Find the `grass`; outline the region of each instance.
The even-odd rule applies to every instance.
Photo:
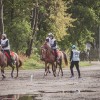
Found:
[[[32,55],[30,58],[26,58],[23,62],[22,70],[23,68],[24,70],[27,69],[40,69],[45,67],[43,66],[45,66],[43,61],[41,61],[39,56],[37,55]],[[90,61],[81,61],[80,64],[81,67],[85,67],[86,65],[86,67],[91,65],[92,64],[88,62]],[[65,66],[64,63],[63,66]],[[70,67],[70,64],[69,65]]]
[[[27,69],[39,69],[44,68],[44,64],[43,61],[41,61],[39,56],[37,55],[33,55],[29,58],[24,58],[22,69],[24,70]]]
[[[88,61],[81,61],[80,64],[81,67],[85,67],[93,65]]]
[[[35,54],[36,55],[33,55],[29,58],[24,57],[26,56],[21,56],[21,59],[23,63],[23,65],[20,69],[24,70],[28,70],[29,68],[29,70],[33,69],[31,70],[38,69],[42,69],[43,68],[44,70],[44,66],[45,66],[43,61],[40,60],[40,56],[39,56]],[[81,67],[87,67],[91,65],[92,64],[87,61],[81,61],[80,64]],[[7,70],[8,68],[8,70],[12,68],[8,67],[6,67]],[[63,62],[63,66],[65,66],[65,67],[63,68],[67,68],[66,67],[64,64]],[[68,68],[70,65],[71,64],[68,64]]]

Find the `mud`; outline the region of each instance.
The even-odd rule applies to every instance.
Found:
[[[38,70],[20,70],[19,73],[19,78],[15,79],[10,77],[10,71],[5,71],[7,77],[5,78],[7,79],[2,80],[2,78],[0,75],[0,100],[9,100],[3,98],[14,98],[10,100],[100,100],[100,63],[96,63],[92,66],[88,67],[80,67],[82,78],[78,79],[76,69],[74,68],[75,77],[71,79],[69,78],[70,76],[70,72],[69,68],[67,68],[63,69],[64,72],[64,76],[62,78],[61,76],[53,77],[53,74],[51,73],[44,77],[44,69]],[[13,73],[16,74],[16,73],[17,72]]]

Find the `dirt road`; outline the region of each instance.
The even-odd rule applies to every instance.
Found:
[[[82,76],[82,78],[80,79],[77,78],[77,73],[75,67],[75,77],[72,79],[68,78],[70,77],[70,70],[67,68],[62,71],[64,71],[64,75],[62,78],[61,76],[53,77],[52,73],[45,77],[44,76],[43,78],[44,70],[34,70],[36,71],[30,70],[19,71],[19,78],[15,79],[10,77],[10,71],[6,71],[6,75],[7,77],[6,79],[2,81],[1,79],[2,79],[0,75],[0,96],[4,95],[13,94],[21,94],[21,95],[25,94],[29,94],[33,96],[35,98],[30,100],[100,100],[100,63],[93,63],[95,64],[90,67],[82,67],[80,68]],[[33,75],[33,79],[31,79],[31,75]],[[3,100],[2,98],[1,100]],[[28,100],[27,98],[26,100]]]

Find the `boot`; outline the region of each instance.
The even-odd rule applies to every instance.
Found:
[[[11,58],[11,62],[14,66],[15,62],[13,58],[12,56]]]

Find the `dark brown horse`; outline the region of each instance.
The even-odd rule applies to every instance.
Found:
[[[58,51],[58,59],[56,62],[55,57],[55,56],[53,51],[50,46],[49,46],[47,42],[45,42],[43,46],[41,48],[41,58],[45,63],[45,74],[46,76],[49,71],[49,67],[48,64],[51,64],[52,66],[52,70],[55,77],[56,75],[56,71],[57,65],[59,65],[59,69],[58,76],[60,71],[61,71],[63,77],[62,63],[63,58],[64,60],[66,65],[68,65],[67,57],[65,53],[61,51],[58,50],[57,53]]]
[[[16,77],[17,79],[18,75],[19,67],[22,66],[22,62],[19,57],[15,52],[11,52],[11,55],[14,60],[15,63],[13,65],[10,60],[9,62],[9,59],[6,55],[5,53],[0,51],[0,63],[1,69],[1,73],[3,77],[3,79],[6,77],[4,73],[4,68],[8,66],[10,66],[12,68],[11,75],[12,79],[13,77],[13,72],[16,65],[17,74]]]

